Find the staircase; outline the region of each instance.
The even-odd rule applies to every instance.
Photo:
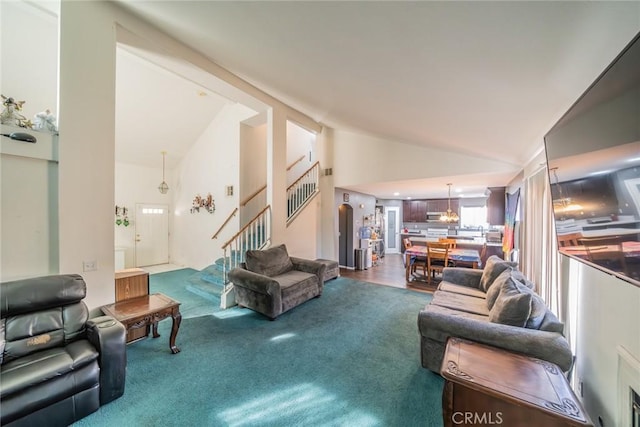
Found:
[[[224,289],[225,280],[224,267],[224,258],[220,258],[211,265],[191,275],[187,280],[188,283],[186,289],[191,292],[202,297],[210,300],[216,303],[220,303],[220,297]]]
[[[224,256],[216,260],[213,264],[198,272],[188,279],[187,289],[196,294],[220,303],[222,308],[227,308],[236,303],[233,288],[227,277],[228,272],[244,261],[244,256],[247,250],[263,249],[269,246],[271,241],[271,206],[266,206],[263,210],[222,246]],[[319,162],[316,162],[292,184],[287,189],[287,225],[291,223],[319,192]],[[223,226],[227,224],[229,220],[237,212],[237,208],[224,223]],[[220,230],[213,237],[217,236]]]

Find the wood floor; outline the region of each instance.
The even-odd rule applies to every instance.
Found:
[[[438,284],[437,280],[432,282],[432,285],[427,285],[426,281],[414,279],[412,282],[406,282],[405,277],[405,268],[400,254],[387,254],[377,265],[365,270],[356,270],[340,268],[340,272],[341,276],[367,282],[423,292],[434,292]]]

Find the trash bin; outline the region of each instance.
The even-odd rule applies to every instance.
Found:
[[[355,249],[355,270],[364,270],[366,267],[366,255],[367,249],[363,248],[358,248],[360,249]]]

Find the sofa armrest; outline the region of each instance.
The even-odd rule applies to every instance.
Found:
[[[322,288],[324,281],[324,277],[326,269],[326,264],[316,261],[294,257],[290,257],[291,262],[293,263],[293,267],[295,270],[302,271],[307,273],[316,275],[318,278],[320,287]]]
[[[428,307],[419,313],[422,325],[450,336],[466,339],[526,355],[551,362],[559,366],[564,372],[568,372],[572,367],[573,357],[568,341],[559,333],[543,331],[506,325],[457,316],[453,316],[429,311]],[[428,331],[421,331],[422,335],[428,336]]]
[[[483,274],[483,270],[460,267],[445,267],[443,273],[442,280],[451,283],[476,289],[480,289],[480,280]]]
[[[261,294],[265,294],[273,296],[280,296],[280,286],[278,282],[270,277],[252,272],[251,271],[239,268],[234,268],[229,274],[229,279],[235,286],[239,286]]]
[[[112,401],[123,395],[125,386],[126,368],[126,331],[124,326],[113,318],[109,316],[100,316],[86,321],[87,338],[91,343],[99,352],[100,380],[100,404],[103,405]]]

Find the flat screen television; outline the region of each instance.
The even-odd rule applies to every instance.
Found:
[[[640,287],[640,32],[544,137],[558,246],[560,252]]]

